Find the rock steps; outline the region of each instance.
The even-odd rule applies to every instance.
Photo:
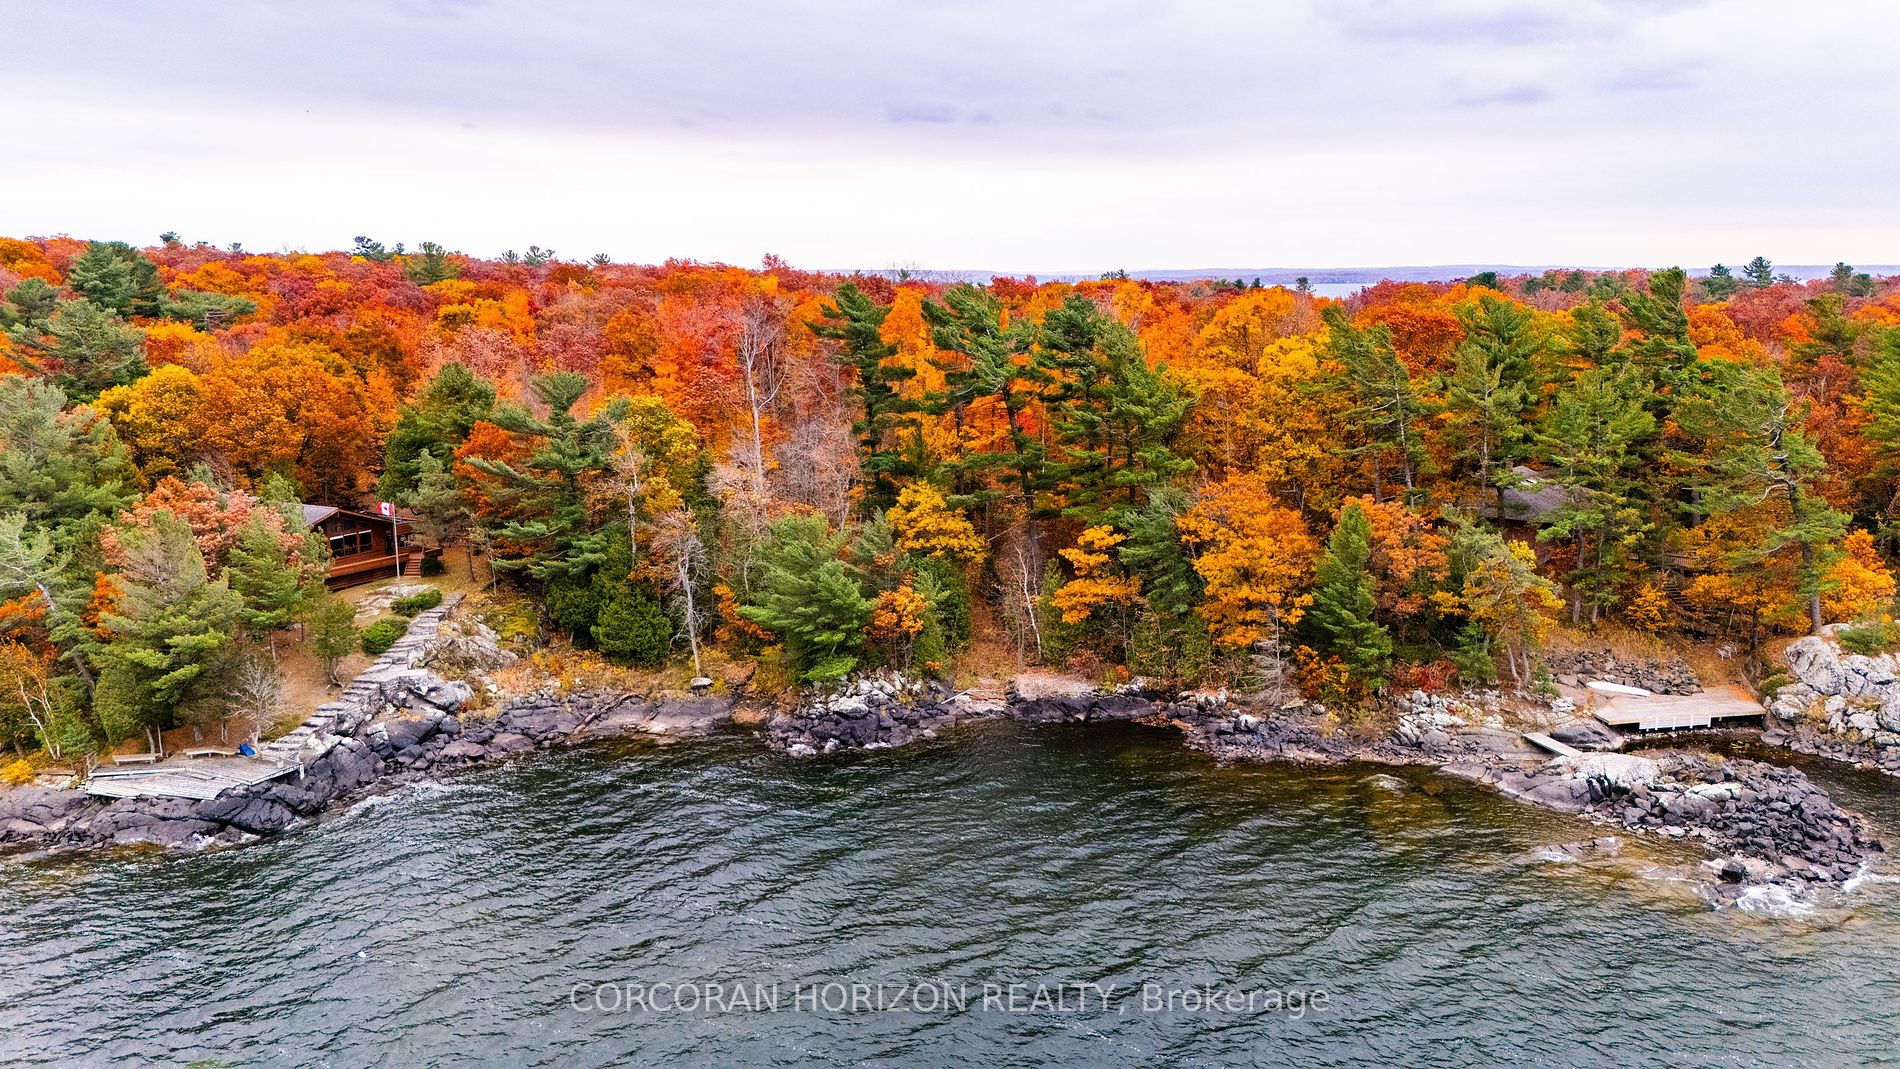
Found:
[[[336,698],[320,706],[296,728],[259,748],[259,757],[283,765],[298,765],[325,753],[331,744],[323,741],[341,720],[363,713],[367,704],[381,694],[383,684],[417,667],[424,651],[462,599],[459,593],[445,599],[442,605],[418,614],[411,621],[404,635],[353,679]]]

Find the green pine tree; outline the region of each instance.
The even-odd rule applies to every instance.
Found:
[[[1046,484],[1046,444],[1029,423],[1028,414],[1053,379],[1035,347],[1035,324],[1019,319],[1004,327],[1003,304],[993,293],[964,284],[946,292],[942,302],[926,302],[922,309],[937,348],[957,356],[941,363],[946,385],[926,406],[934,414],[949,414],[960,431],[970,406],[980,399],[994,399],[1003,413],[1008,431],[1008,449],[973,451],[951,467],[959,497],[983,499],[993,495],[977,487],[975,476],[992,468],[1010,469],[1016,503],[1025,521],[1042,515],[1041,494]]]
[[[1048,465],[1047,479],[1067,502],[1062,513],[1090,524],[1114,521],[1140,505],[1147,490],[1192,471],[1193,463],[1175,453],[1172,447],[1193,404],[1193,397],[1160,369],[1149,366],[1134,333],[1086,298],[1076,294],[1046,314],[1040,325],[1041,362],[1060,373],[1046,401],[1061,459]]]
[[[1787,515],[1758,545],[1747,548],[1734,563],[1744,569],[1790,551],[1796,555],[1797,590],[1807,604],[1810,626],[1817,631],[1824,625],[1821,596],[1848,518],[1820,496],[1814,487],[1827,462],[1801,429],[1802,411],[1773,368],[1754,368],[1722,361],[1708,361],[1694,390],[1681,397],[1674,414],[1681,431],[1702,445],[1699,453],[1677,453],[1675,462],[1688,472],[1698,496],[1697,509],[1712,515],[1759,508],[1766,499],[1779,498],[1787,504]]]
[[[1712,267],[1709,274],[1703,281],[1704,292],[1711,301],[1725,301],[1739,289],[1740,284],[1729,267],[1719,263]]]
[[[501,524],[491,534],[518,548],[516,555],[492,560],[496,568],[522,572],[542,581],[587,575],[600,565],[612,540],[590,511],[589,483],[611,467],[610,456],[620,444],[613,427],[627,409],[624,398],[611,401],[585,421],[577,417],[573,409],[591,386],[584,376],[570,372],[554,372],[535,377],[530,388],[547,413],[539,417],[523,405],[505,404],[494,410],[493,423],[534,443],[530,454],[519,466],[503,461],[472,457],[468,464],[497,480],[493,496],[520,518]]]
[[[275,634],[298,619],[312,595],[312,591],[298,568],[294,566],[280,535],[253,516],[244,526],[230,552],[223,576],[242,601],[239,617],[248,633],[268,641],[273,664],[277,656]]]
[[[337,685],[336,670],[341,660],[357,648],[359,636],[355,623],[355,610],[346,600],[326,591],[320,591],[313,594],[305,609],[308,631],[313,648],[324,667],[326,677],[332,685]]]
[[[436,372],[413,404],[401,406],[396,426],[391,431],[385,443],[384,474],[377,490],[384,499],[399,500],[416,488],[420,458],[427,453],[445,465],[467,438],[475,423],[490,418],[496,403],[496,389],[460,363],[448,363]]]
[[[134,476],[129,457],[109,422],[85,410],[66,411],[66,395],[56,386],[16,376],[0,375],[0,514],[20,513],[29,528],[47,532],[57,553],[72,552],[104,523],[138,498],[129,488]]]
[[[146,729],[156,750],[156,732],[175,726],[180,708],[216,690],[242,616],[243,600],[222,579],[211,581],[188,525],[167,513],[159,512],[149,528],[126,529],[120,537],[126,561],[115,581],[119,591],[112,610],[101,619],[109,638],[99,651],[102,679],[109,675],[124,692],[115,695],[133,722]]]
[[[836,360],[853,373],[852,395],[859,409],[852,426],[858,441],[858,465],[866,486],[858,508],[867,515],[887,509],[895,502],[901,477],[918,475],[909,463],[910,457],[897,440],[900,429],[908,424],[907,417],[921,406],[903,397],[900,386],[915,376],[915,370],[886,363],[897,353],[897,345],[883,341],[880,331],[890,310],[847,282],[834,293],[832,303],[820,308],[826,320],[810,324],[815,335],[841,342]]]
[[[92,242],[86,251],[74,259],[68,269],[67,286],[75,293],[98,307],[128,318],[135,316],[158,316],[165,289],[156,264],[124,242]]]
[[[1346,380],[1358,401],[1354,414],[1369,436],[1373,467],[1375,497],[1383,494],[1381,464],[1387,454],[1397,457],[1406,500],[1416,495],[1418,471],[1426,455],[1418,424],[1428,413],[1428,407],[1418,395],[1403,363],[1396,356],[1389,329],[1382,324],[1365,330],[1354,325],[1342,306],[1331,306],[1322,313],[1329,332],[1328,353],[1344,367]]]
[[[1374,585],[1367,567],[1371,550],[1371,524],[1358,503],[1347,503],[1316,567],[1312,604],[1301,624],[1324,649],[1340,657],[1359,681],[1375,689],[1384,685],[1394,646],[1387,629],[1374,618],[1376,607]]]
[[[1544,520],[1539,540],[1570,543],[1574,565],[1565,578],[1569,587],[1572,624],[1579,623],[1586,604],[1593,624],[1602,608],[1614,603],[1638,564],[1643,541],[1651,529],[1642,500],[1645,486],[1641,450],[1657,431],[1656,419],[1643,404],[1640,376],[1630,369],[1620,372],[1601,368],[1589,370],[1558,392],[1536,431],[1536,453],[1551,481],[1566,490],[1566,500]]]
[[[738,610],[744,618],[774,633],[782,642],[787,665],[801,680],[820,681],[840,678],[854,670],[861,656],[872,609],[856,570],[838,557],[849,540],[846,535],[832,532],[821,516],[794,516],[774,522],[761,552],[760,573],[749,598]]]

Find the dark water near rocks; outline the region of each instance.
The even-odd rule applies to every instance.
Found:
[[[1163,734],[1138,728],[1031,728],[996,724],[922,746],[839,762],[773,758],[745,737],[666,747],[641,744],[548,756],[375,800],[277,841],[199,857],[115,857],[0,865],[0,1063],[59,1065],[539,1066],[1106,1065],[1861,1064],[1894,1057],[1900,1028],[1900,894],[1878,881],[1856,891],[1851,906],[1791,917],[1704,908],[1672,866],[1699,855],[1638,844],[1614,858],[1565,859],[1548,848],[1599,832],[1422,772],[1213,767]],[[659,982],[780,983],[782,1012],[599,1012],[595,999]],[[856,1012],[792,1007],[794,983],[887,983],[968,985],[963,1012]],[[982,1005],[983,984],[1115,983],[1116,1002],[1069,1013]],[[1146,1010],[1142,984],[1255,991],[1258,1010]],[[1266,1010],[1272,990],[1328,993],[1301,1015]]]

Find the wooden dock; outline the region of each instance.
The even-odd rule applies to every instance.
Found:
[[[1725,721],[1737,721],[1763,717],[1765,709],[1737,687],[1720,687],[1694,695],[1617,696],[1598,705],[1592,712],[1596,719],[1611,727],[1641,731],[1657,731],[1708,728]]]
[[[1526,742],[1561,757],[1583,757],[1583,752],[1564,743],[1558,741],[1543,733],[1533,732],[1523,736]]]
[[[208,800],[232,788],[252,785],[279,778],[296,771],[295,767],[248,758],[221,759],[201,758],[187,764],[163,764],[137,769],[96,769],[85,783],[85,793],[110,798],[163,797]]]

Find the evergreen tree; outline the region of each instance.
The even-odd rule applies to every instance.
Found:
[[[239,618],[251,636],[267,639],[273,663],[277,655],[275,633],[298,619],[312,594],[298,568],[294,567],[283,539],[254,515],[244,526],[230,552],[223,576],[242,601]]]
[[[414,489],[397,499],[412,511],[414,536],[426,546],[439,552],[466,537],[474,516],[453,475],[432,453],[425,451],[417,459]],[[469,578],[474,579],[472,547],[465,556]]]
[[[1632,292],[1621,298],[1628,326],[1640,336],[1629,348],[1632,359],[1654,376],[1659,386],[1670,387],[1678,382],[1685,368],[1696,360],[1696,349],[1688,334],[1688,319],[1683,300],[1688,276],[1679,268],[1671,268],[1650,274],[1646,292]],[[1654,412],[1664,404],[1663,391],[1657,390]]]
[[[1028,422],[1028,414],[1052,379],[1034,347],[1034,324],[1020,319],[1004,327],[1003,304],[993,293],[963,284],[946,293],[942,303],[926,302],[922,308],[937,347],[958,357],[941,363],[946,387],[926,406],[934,414],[950,414],[960,434],[970,406],[981,399],[993,399],[1003,413],[1008,433],[1008,449],[971,452],[951,465],[961,493],[983,500],[994,495],[975,485],[974,477],[992,468],[1011,468],[1016,500],[1025,521],[1041,516],[1040,494],[1045,484],[1046,446]],[[1034,527],[1027,530],[1034,541]]]
[[[1359,681],[1375,689],[1383,685],[1393,652],[1393,642],[1385,627],[1374,619],[1376,604],[1374,584],[1367,567],[1371,553],[1371,524],[1362,507],[1351,501],[1343,509],[1314,572],[1313,603],[1304,616],[1303,626],[1330,652],[1340,657]]]
[[[1865,329],[1863,324],[1849,318],[1846,312],[1845,297],[1837,293],[1827,293],[1806,301],[1804,307],[1812,324],[1806,332],[1806,338],[1792,345],[1790,350],[1803,366],[1811,366],[1825,357],[1833,356],[1847,363],[1855,358],[1857,344]]]
[[[161,313],[160,303],[165,299],[165,289],[156,264],[124,242],[92,242],[84,253],[74,259],[68,269],[67,284],[72,291],[96,306],[127,318],[135,316],[155,317]]]
[[[623,580],[616,585],[600,607],[593,625],[595,639],[601,652],[615,662],[653,668],[663,662],[669,650],[674,629],[671,620],[657,601],[643,589]]]
[[[865,487],[858,508],[869,516],[894,504],[902,477],[916,475],[895,436],[920,406],[904,397],[900,386],[914,377],[915,370],[887,362],[898,353],[897,345],[883,341],[881,329],[890,307],[878,304],[853,283],[845,283],[833,294],[833,302],[820,308],[827,320],[810,324],[815,335],[841,342],[836,360],[853,372],[852,395],[859,409],[852,426],[858,441],[858,463]]]
[[[1545,359],[1552,349],[1551,339],[1537,327],[1533,312],[1525,307],[1489,296],[1481,298],[1477,310],[1461,310],[1459,317],[1468,337],[1459,347],[1445,385],[1447,426],[1456,454],[1475,477],[1479,494],[1494,489],[1500,509],[1510,467],[1520,458],[1525,416],[1535,398]]]
[[[1702,445],[1700,454],[1678,454],[1677,463],[1690,472],[1700,510],[1714,515],[1759,507],[1767,500],[1778,497],[1787,505],[1785,517],[1771,529],[1759,545],[1749,547],[1735,563],[1741,569],[1791,550],[1797,554],[1797,591],[1806,602],[1811,626],[1817,632],[1823,624],[1821,598],[1838,541],[1845,531],[1847,518],[1816,492],[1814,484],[1825,467],[1825,459],[1801,429],[1801,413],[1774,369],[1757,369],[1722,361],[1710,361],[1698,388],[1683,397],[1675,410],[1676,421],[1683,431]]]
[[[336,670],[339,662],[357,648],[359,633],[355,625],[355,610],[346,600],[326,591],[314,592],[306,607],[306,620],[313,648],[324,667],[326,677],[332,685],[337,685]]]
[[[1756,256],[1742,268],[1743,275],[1750,287],[1759,289],[1771,287],[1776,281],[1772,263],[1763,256]]]
[[[1186,492],[1176,486],[1162,486],[1152,490],[1146,503],[1126,516],[1126,540],[1117,548],[1121,568],[1141,582],[1142,609],[1135,626],[1128,653],[1131,669],[1179,682],[1197,682],[1211,652],[1208,623],[1195,611],[1203,597],[1203,582],[1181,540],[1177,518],[1191,506]]]
[[[156,750],[156,732],[175,726],[180,707],[215,692],[243,612],[243,601],[221,580],[211,581],[189,527],[170,513],[156,513],[149,528],[127,528],[120,534],[126,562],[115,581],[118,592],[112,608],[101,617],[109,639],[99,650],[102,680],[113,679],[114,695],[128,721],[146,729]]]
[[[1618,318],[1599,301],[1591,300],[1572,309],[1570,326],[1561,342],[1564,352],[1589,366],[1596,367],[1608,366],[1616,357],[1622,338],[1622,326]]]
[[[1371,442],[1375,497],[1383,496],[1381,465],[1384,454],[1397,454],[1405,497],[1410,501],[1417,489],[1417,471],[1426,454],[1417,425],[1427,413],[1427,406],[1417,394],[1405,366],[1397,358],[1388,328],[1382,324],[1366,330],[1355,327],[1342,307],[1332,305],[1322,313],[1329,332],[1328,353],[1344,367],[1347,382],[1358,400],[1354,414],[1362,424]]]
[[[520,571],[544,582],[563,576],[585,576],[602,562],[611,538],[590,513],[589,485],[611,467],[611,455],[619,443],[613,426],[625,413],[625,399],[611,401],[587,420],[578,419],[573,410],[590,386],[585,376],[570,372],[554,372],[535,377],[530,389],[545,408],[546,416],[537,416],[523,405],[505,404],[496,409],[491,422],[534,443],[531,453],[520,465],[484,458],[472,458],[467,463],[494,480],[492,497],[519,518],[501,524],[491,533],[516,548],[516,556],[492,561],[498,569]]]
[[[1656,433],[1656,421],[1643,404],[1640,379],[1633,372],[1591,369],[1558,393],[1536,432],[1536,451],[1552,481],[1566,489],[1566,499],[1545,521],[1539,539],[1570,543],[1574,564],[1566,579],[1571,591],[1571,620],[1577,624],[1587,603],[1593,624],[1600,609],[1614,603],[1632,571],[1642,539],[1650,529],[1639,501],[1643,485],[1639,450]]]
[[[467,438],[475,423],[490,418],[497,400],[495,386],[476,376],[461,363],[448,363],[436,372],[413,404],[402,407],[396,424],[385,441],[384,474],[377,490],[384,499],[399,500],[416,488],[420,457],[427,452],[444,465]]]
[[[1133,332],[1101,311],[1092,300],[1073,294],[1065,303],[1046,314],[1041,324],[1042,363],[1060,373],[1046,403],[1063,458],[1049,465],[1048,480],[1059,487],[1068,504],[1063,513],[1092,523],[1111,522],[1139,505],[1146,490],[1191,471],[1194,463],[1177,455],[1171,447],[1194,402],[1190,394],[1147,362]]]
[[[431,241],[424,241],[419,246],[417,254],[404,257],[403,266],[405,274],[418,286],[427,286],[458,277],[461,272],[460,267],[449,259],[449,253],[443,246]]]
[[[1711,301],[1725,301],[1739,289],[1740,284],[1729,267],[1719,263],[1714,265],[1703,282],[1704,291]]]
[[[832,532],[822,517],[796,515],[773,523],[761,553],[760,574],[750,598],[738,611],[746,619],[774,633],[782,643],[787,665],[802,680],[819,681],[841,678],[857,667],[873,605],[854,570],[838,557],[848,537]]]
[[[123,322],[116,313],[84,300],[62,301],[44,317],[35,293],[27,295],[28,306],[11,305],[5,335],[11,345],[3,353],[11,362],[32,373],[43,375],[75,401],[90,401],[110,387],[130,384],[147,371],[142,351],[144,332]],[[24,282],[9,293],[16,296],[28,285]]]
[[[87,409],[65,410],[66,396],[56,386],[15,376],[0,376],[0,514],[20,513],[30,528],[47,532],[56,552],[70,552],[91,532],[137,498],[127,487],[133,476],[129,457],[109,422]]]
[[[1879,474],[1885,478],[1900,477],[1900,331],[1887,330],[1880,333],[1867,365],[1860,374],[1864,394],[1862,404],[1870,419],[1864,434],[1875,447],[1879,460]]]

